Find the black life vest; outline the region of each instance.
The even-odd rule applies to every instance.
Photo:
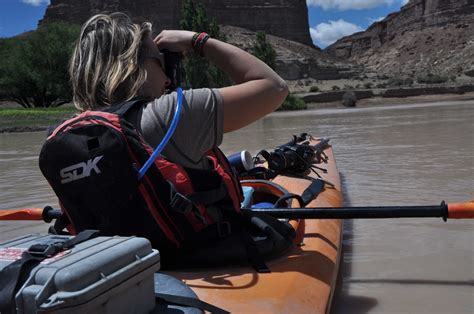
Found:
[[[226,222],[227,213],[240,216],[240,203],[243,198],[240,183],[235,177],[225,156],[217,147],[206,154],[214,169],[209,170],[185,168],[160,156],[155,161],[142,178],[138,180],[138,171],[148,159],[152,152],[151,148],[132,124],[125,120],[124,115],[133,106],[144,102],[140,100],[133,100],[106,111],[86,111],[75,117],[64,122],[51,133],[42,147],[39,160],[40,169],[52,187],[59,199],[60,205],[70,224],[67,229],[74,234],[86,229],[99,229],[103,235],[141,236],[149,239],[154,247],[163,251],[172,250],[194,245],[204,239],[224,237],[229,230],[220,227]]]

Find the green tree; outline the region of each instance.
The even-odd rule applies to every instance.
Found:
[[[26,108],[33,107],[55,107],[70,101],[72,96],[68,73],[68,64],[74,42],[78,37],[80,30],[80,26],[63,23],[49,23],[39,27],[36,31],[27,33],[16,37],[3,39],[0,43],[0,98],[18,103]]]
[[[307,106],[303,99],[299,97],[295,96],[290,93],[286,98],[282,104],[277,110],[278,111],[298,110],[302,110],[307,109]]]
[[[258,58],[264,62],[270,67],[275,70],[276,53],[274,49],[271,44],[267,41],[265,32],[256,32],[256,40],[252,48],[254,56]]]
[[[187,79],[193,88],[208,87],[220,87],[228,85],[232,83],[228,76],[218,68],[211,64],[206,60],[196,55],[189,56],[185,63],[185,68]],[[224,35],[220,33],[220,30],[216,19],[214,18],[209,22],[204,6],[200,3],[196,3],[191,0],[184,0],[182,5],[180,25],[182,29],[198,32],[207,32],[212,37],[224,41],[226,40]]]

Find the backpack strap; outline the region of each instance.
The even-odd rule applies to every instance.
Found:
[[[71,234],[66,231],[64,231],[65,228],[71,224],[70,220],[65,213],[62,213],[59,218],[56,219],[53,226],[48,227],[48,232],[49,234],[60,235],[69,235]]]
[[[150,98],[140,97],[136,97],[129,100],[121,103],[107,108],[102,111],[114,113],[121,117],[122,117],[133,107],[138,104],[142,104],[151,101],[151,99]]]
[[[239,174],[239,179],[242,180],[270,180],[275,178],[278,174],[278,172],[267,168],[259,166],[260,167],[255,167],[246,172]]]
[[[308,204],[320,194],[324,188],[325,184],[325,181],[319,178],[315,179],[314,179],[312,183],[308,186],[302,194],[301,197],[304,205],[302,207],[306,206]]]
[[[98,230],[84,230],[76,236],[61,242],[45,244],[39,243],[33,245],[23,252],[21,259],[19,259],[5,267],[0,273],[0,285],[1,289],[0,294],[0,313],[10,314],[11,313],[16,313],[13,299],[15,295],[28,278],[31,270],[48,257],[51,257],[58,253],[71,248],[77,244],[88,240],[98,235]]]
[[[204,205],[209,205],[214,204],[220,201],[225,198],[228,194],[227,188],[223,182],[221,182],[221,183],[217,188],[209,190],[196,192],[193,193],[188,195],[187,197],[191,202]]]

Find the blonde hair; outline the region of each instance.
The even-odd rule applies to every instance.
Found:
[[[109,15],[105,14],[98,14],[89,19],[82,27],[79,39],[75,47],[70,63],[69,72],[73,90],[73,100],[75,107],[82,111],[103,106],[109,106],[132,98],[137,95],[146,78],[146,72],[143,66],[143,61],[140,55],[143,40],[151,33],[151,23],[145,23],[141,25],[134,24],[125,13],[114,13]]]

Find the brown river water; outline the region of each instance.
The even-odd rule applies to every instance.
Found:
[[[292,134],[306,132],[331,139],[342,180],[346,205],[358,206],[369,205],[438,205],[443,199],[447,202],[462,202],[474,199],[474,101],[455,101],[424,104],[398,105],[349,109],[323,109],[299,112],[275,113],[239,131],[225,135],[222,149],[229,154],[245,148],[254,154],[263,148],[272,148],[289,140]],[[462,220],[445,222],[435,218],[368,220],[344,221],[343,257],[339,281],[333,301],[332,313],[474,313],[474,221]],[[45,132],[0,134],[0,209],[57,205],[56,199],[38,169],[38,155]],[[13,225],[0,224],[0,241],[15,228]]]

